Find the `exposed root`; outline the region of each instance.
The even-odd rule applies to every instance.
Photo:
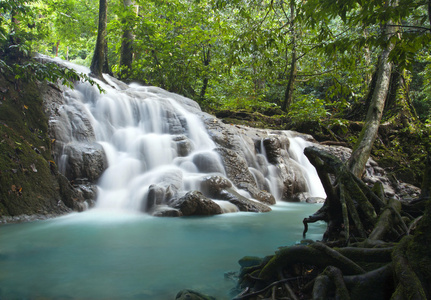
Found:
[[[339,159],[316,147],[307,147],[304,152],[316,169],[327,194],[327,198],[323,206],[313,215],[303,220],[305,238],[308,228],[308,224],[322,220],[328,224],[322,242],[315,242],[308,245],[298,245],[282,248],[272,256],[265,258],[260,265],[242,269],[240,277],[240,287],[248,289],[234,299],[365,299],[369,300],[392,299],[427,299],[427,293],[431,295],[431,273],[429,269],[430,255],[425,245],[431,244],[430,232],[431,228],[431,206],[426,213],[427,221],[421,216],[425,208],[424,201],[411,201],[409,205],[402,205],[399,201],[385,198],[381,184],[376,184],[373,190],[351,173]],[[414,267],[409,259],[415,262]]]
[[[424,290],[422,286],[421,282],[416,274],[412,268],[406,256],[406,248],[408,244],[412,241],[413,237],[411,236],[405,236],[402,240],[392,253],[392,257],[394,265],[394,269],[396,276],[398,280],[398,285],[395,293],[396,297],[400,296],[405,297],[401,299],[409,299],[426,300],[427,298]]]

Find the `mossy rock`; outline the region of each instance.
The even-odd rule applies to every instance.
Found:
[[[175,299],[178,300],[216,300],[216,298],[191,290],[187,289],[181,291],[177,294]]]
[[[0,75],[0,84],[2,88],[0,92],[0,153],[3,153],[0,157],[0,217],[9,216],[43,214],[59,214],[69,211],[61,200],[60,191],[57,178],[56,166],[51,155],[51,141],[48,135],[48,121],[43,110],[43,101],[38,85],[33,82],[25,83]]]
[[[251,267],[259,265],[262,263],[263,259],[258,257],[252,256],[246,256],[244,257],[238,261],[238,262],[242,268]]]

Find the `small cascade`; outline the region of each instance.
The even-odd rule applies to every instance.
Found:
[[[100,209],[141,211],[153,213],[160,209],[170,212],[184,210],[180,204],[186,200],[193,204],[197,194],[201,204],[212,200],[219,209],[215,209],[215,213],[243,210],[254,211],[267,211],[266,205],[282,200],[288,200],[297,194],[308,192],[311,196],[324,197],[324,193],[315,171],[302,152],[308,142],[298,137],[289,137],[285,131],[277,134],[260,134],[252,138],[222,124],[213,117],[202,112],[196,102],[186,98],[155,87],[147,87],[134,84],[127,85],[105,74],[108,84],[100,83],[105,92],[101,94],[97,88],[86,83],[77,83],[74,90],[64,89],[64,103],[56,108],[55,116],[51,117],[50,124],[57,141],[55,147],[59,168],[71,181],[97,184],[97,196],[96,207]],[[269,137],[279,139],[281,134],[283,141],[290,141],[290,146],[283,146],[278,159],[268,154],[269,146],[265,144]],[[294,191],[285,191],[289,180],[300,182]],[[196,209],[196,213],[209,214],[206,210]],[[202,193],[189,195],[192,190]],[[301,170],[292,172],[291,168]]]
[[[291,137],[290,142],[289,153],[291,156],[298,164],[303,170],[303,173],[308,185],[308,190],[311,196],[316,197],[322,198],[326,198],[326,194],[322,185],[319,177],[316,170],[303,153],[305,148],[313,144],[299,137]]]

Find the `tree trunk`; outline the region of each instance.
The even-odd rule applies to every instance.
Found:
[[[205,96],[206,91],[208,84],[209,81],[207,73],[207,67],[210,63],[211,60],[210,55],[210,49],[208,45],[208,48],[205,52],[205,46],[203,49],[203,56],[204,72],[205,72],[203,80],[203,84],[200,92],[200,96],[199,97],[200,101],[203,101]]]
[[[124,78],[130,75],[132,69],[133,55],[133,44],[134,38],[132,30],[128,23],[127,19],[122,21],[124,28],[122,38],[120,58],[120,75],[119,73],[120,78]],[[123,0],[124,8],[128,11],[133,5],[133,0]]]
[[[289,78],[287,86],[285,92],[284,101],[281,108],[283,111],[287,111],[292,103],[293,93],[295,88],[295,84],[297,75],[297,61],[296,42],[295,29],[294,25],[295,11],[295,2],[291,0],[290,4],[291,20],[290,30],[292,38],[292,47],[291,64]]]
[[[366,163],[370,155],[372,147],[377,136],[378,130],[383,113],[388,92],[390,85],[391,72],[392,68],[392,64],[389,60],[389,55],[394,46],[389,41],[388,44],[381,52],[379,59],[376,85],[372,95],[371,101],[366,118],[365,123],[357,143],[354,148],[351,156],[349,160],[349,167],[353,174],[360,178],[364,172]],[[393,32],[393,27],[385,25],[383,32],[388,38]]]
[[[60,40],[58,40],[55,47],[55,56],[58,57],[58,53],[60,42]]]
[[[105,55],[106,40],[107,12],[107,0],[99,0],[99,15],[98,32],[95,49],[90,68],[90,75],[96,78],[103,80],[103,74],[102,76],[103,67],[106,58]]]

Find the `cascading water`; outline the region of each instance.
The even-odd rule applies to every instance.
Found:
[[[179,290],[189,288],[225,300],[234,297],[228,292],[237,283],[225,279],[223,273],[240,269],[236,261],[245,255],[262,256],[270,254],[279,246],[290,245],[302,239],[302,219],[319,209],[319,204],[277,202],[272,211],[264,214],[247,213],[218,215],[210,218],[155,218],[145,214],[128,214],[123,211],[147,210],[151,200],[164,207],[189,191],[202,190],[203,183],[214,182],[223,184],[223,189],[212,199],[226,211],[236,211],[242,197],[269,199],[267,191],[271,192],[278,201],[306,192],[312,196],[324,196],[314,170],[302,160],[302,149],[309,143],[288,132],[275,132],[225,125],[211,116],[202,113],[196,103],[183,97],[153,87],[129,86],[108,77],[109,85],[101,84],[107,93],[99,94],[97,89],[86,84],[78,84],[74,90],[65,89],[62,101],[51,103],[50,128],[55,134],[54,150],[60,170],[89,198],[95,196],[89,183],[97,183],[99,192],[95,209],[54,219],[29,223],[0,226],[0,299],[146,299],[159,300],[174,299]],[[310,224],[307,238],[318,239],[327,227],[322,223]],[[241,208],[253,207],[254,200]],[[230,188],[226,178],[238,188]],[[78,72],[88,71],[81,67]]]
[[[239,172],[250,174],[254,180],[242,179],[249,188],[236,189],[235,185],[244,185],[235,180],[236,175],[226,174],[224,158],[215,149],[220,146],[213,141],[202,119],[211,117],[203,113],[194,101],[155,87],[146,87],[135,84],[127,85],[105,75],[110,85],[99,82],[105,92],[100,94],[96,88],[86,83],[77,84],[74,90],[65,90],[65,104],[61,107],[58,118],[54,123],[61,154],[59,161],[60,170],[75,177],[78,181],[85,177],[97,178],[98,190],[96,208],[103,209],[152,211],[156,208],[174,204],[189,191],[202,190],[202,181],[209,176],[226,177],[234,183],[229,195],[222,199],[226,193],[213,194],[204,192],[205,196],[212,198],[225,212],[237,210],[227,201],[234,197],[245,197],[254,200],[256,194],[270,192],[276,200],[286,200],[292,193],[307,192],[309,196],[324,197],[324,192],[314,169],[302,153],[308,142],[299,137],[290,137],[288,132],[266,135],[275,137],[280,136],[290,141],[290,145],[281,150],[281,157],[275,162],[269,163],[263,141],[265,136],[251,139],[237,134],[232,138],[233,142],[225,147],[235,148],[240,157],[245,157],[246,169]],[[102,166],[100,155],[104,156],[105,166],[97,171],[89,170],[73,171],[80,168],[71,162],[82,147],[88,152],[99,154],[99,161],[96,165]],[[293,192],[285,192],[286,177],[291,177],[290,181],[304,181],[306,186]],[[90,158],[83,158],[81,169],[88,169],[95,159],[87,153]],[[289,169],[299,169],[295,173]]]

